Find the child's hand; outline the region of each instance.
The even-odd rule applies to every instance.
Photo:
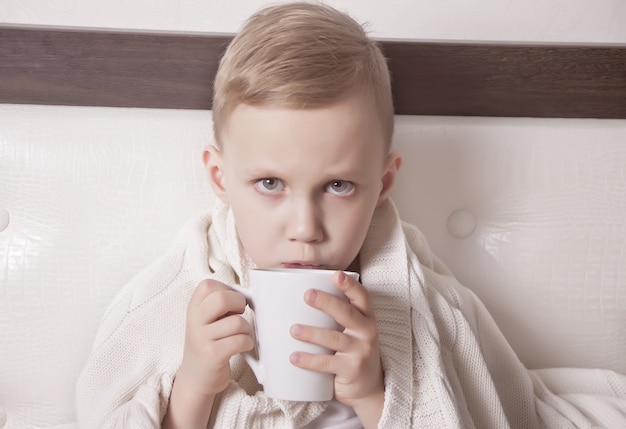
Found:
[[[241,294],[216,281],[204,280],[198,285],[191,298],[187,310],[184,352],[181,366],[177,374],[177,383],[179,378],[184,379],[187,386],[195,392],[206,397],[214,396],[226,388],[230,380],[230,371],[229,360],[233,355],[253,349],[254,343],[250,335],[250,325],[241,315],[246,307],[245,297]]]
[[[350,302],[343,301],[331,295],[312,290],[307,291],[305,298],[310,305],[327,313],[345,328],[342,332],[299,325],[294,325],[291,330],[292,336],[297,339],[322,346],[337,352],[333,355],[313,355],[302,352],[292,354],[292,363],[298,367],[335,374],[335,398],[345,405],[353,407],[363,422],[363,412],[371,417],[373,413],[379,417],[382,410],[384,395],[384,384],[378,344],[378,334],[374,314],[371,308],[366,290],[359,282],[341,272],[337,272],[333,277],[336,287],[346,295]]]

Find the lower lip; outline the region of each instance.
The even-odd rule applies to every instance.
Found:
[[[319,265],[311,265],[299,264],[289,263],[285,263],[281,265],[285,268],[290,268],[309,269],[323,269],[323,267]]]

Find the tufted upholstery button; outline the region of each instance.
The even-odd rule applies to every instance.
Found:
[[[10,218],[8,210],[1,206],[0,207],[0,232],[4,231],[8,226],[10,222]],[[2,421],[2,410],[0,410],[0,424]]]
[[[448,232],[454,237],[458,239],[462,239],[470,236],[475,230],[477,223],[477,217],[472,211],[465,209],[460,209],[455,211],[448,217],[447,224]]]

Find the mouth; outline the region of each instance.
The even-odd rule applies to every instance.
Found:
[[[293,261],[289,262],[283,263],[280,265],[284,268],[288,268],[313,269],[322,269],[325,267],[322,265],[316,264],[311,262],[301,261]]]

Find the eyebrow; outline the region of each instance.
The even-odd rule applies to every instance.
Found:
[[[298,171],[285,171],[284,166],[279,162],[269,166],[263,165],[241,165],[241,163],[237,163],[239,173],[249,180],[255,178],[284,178],[291,175],[297,175]],[[334,180],[363,181],[363,177],[366,177],[370,174],[363,168],[353,168],[342,166],[336,166],[334,170],[320,172],[319,177],[321,181],[326,182]],[[333,167],[329,167],[331,170]]]
[[[252,177],[277,177],[276,171],[274,169],[267,167],[262,167],[254,166],[252,167],[243,167],[240,171],[244,173],[244,175]]]
[[[364,174],[360,171],[353,171],[351,172],[335,172],[332,174],[320,174],[318,178],[320,183],[323,184],[336,180],[348,181],[357,184],[362,183]],[[288,180],[288,175],[285,175],[267,168],[252,168],[250,169],[241,169],[244,179],[248,181],[265,178],[274,178],[282,180]]]

